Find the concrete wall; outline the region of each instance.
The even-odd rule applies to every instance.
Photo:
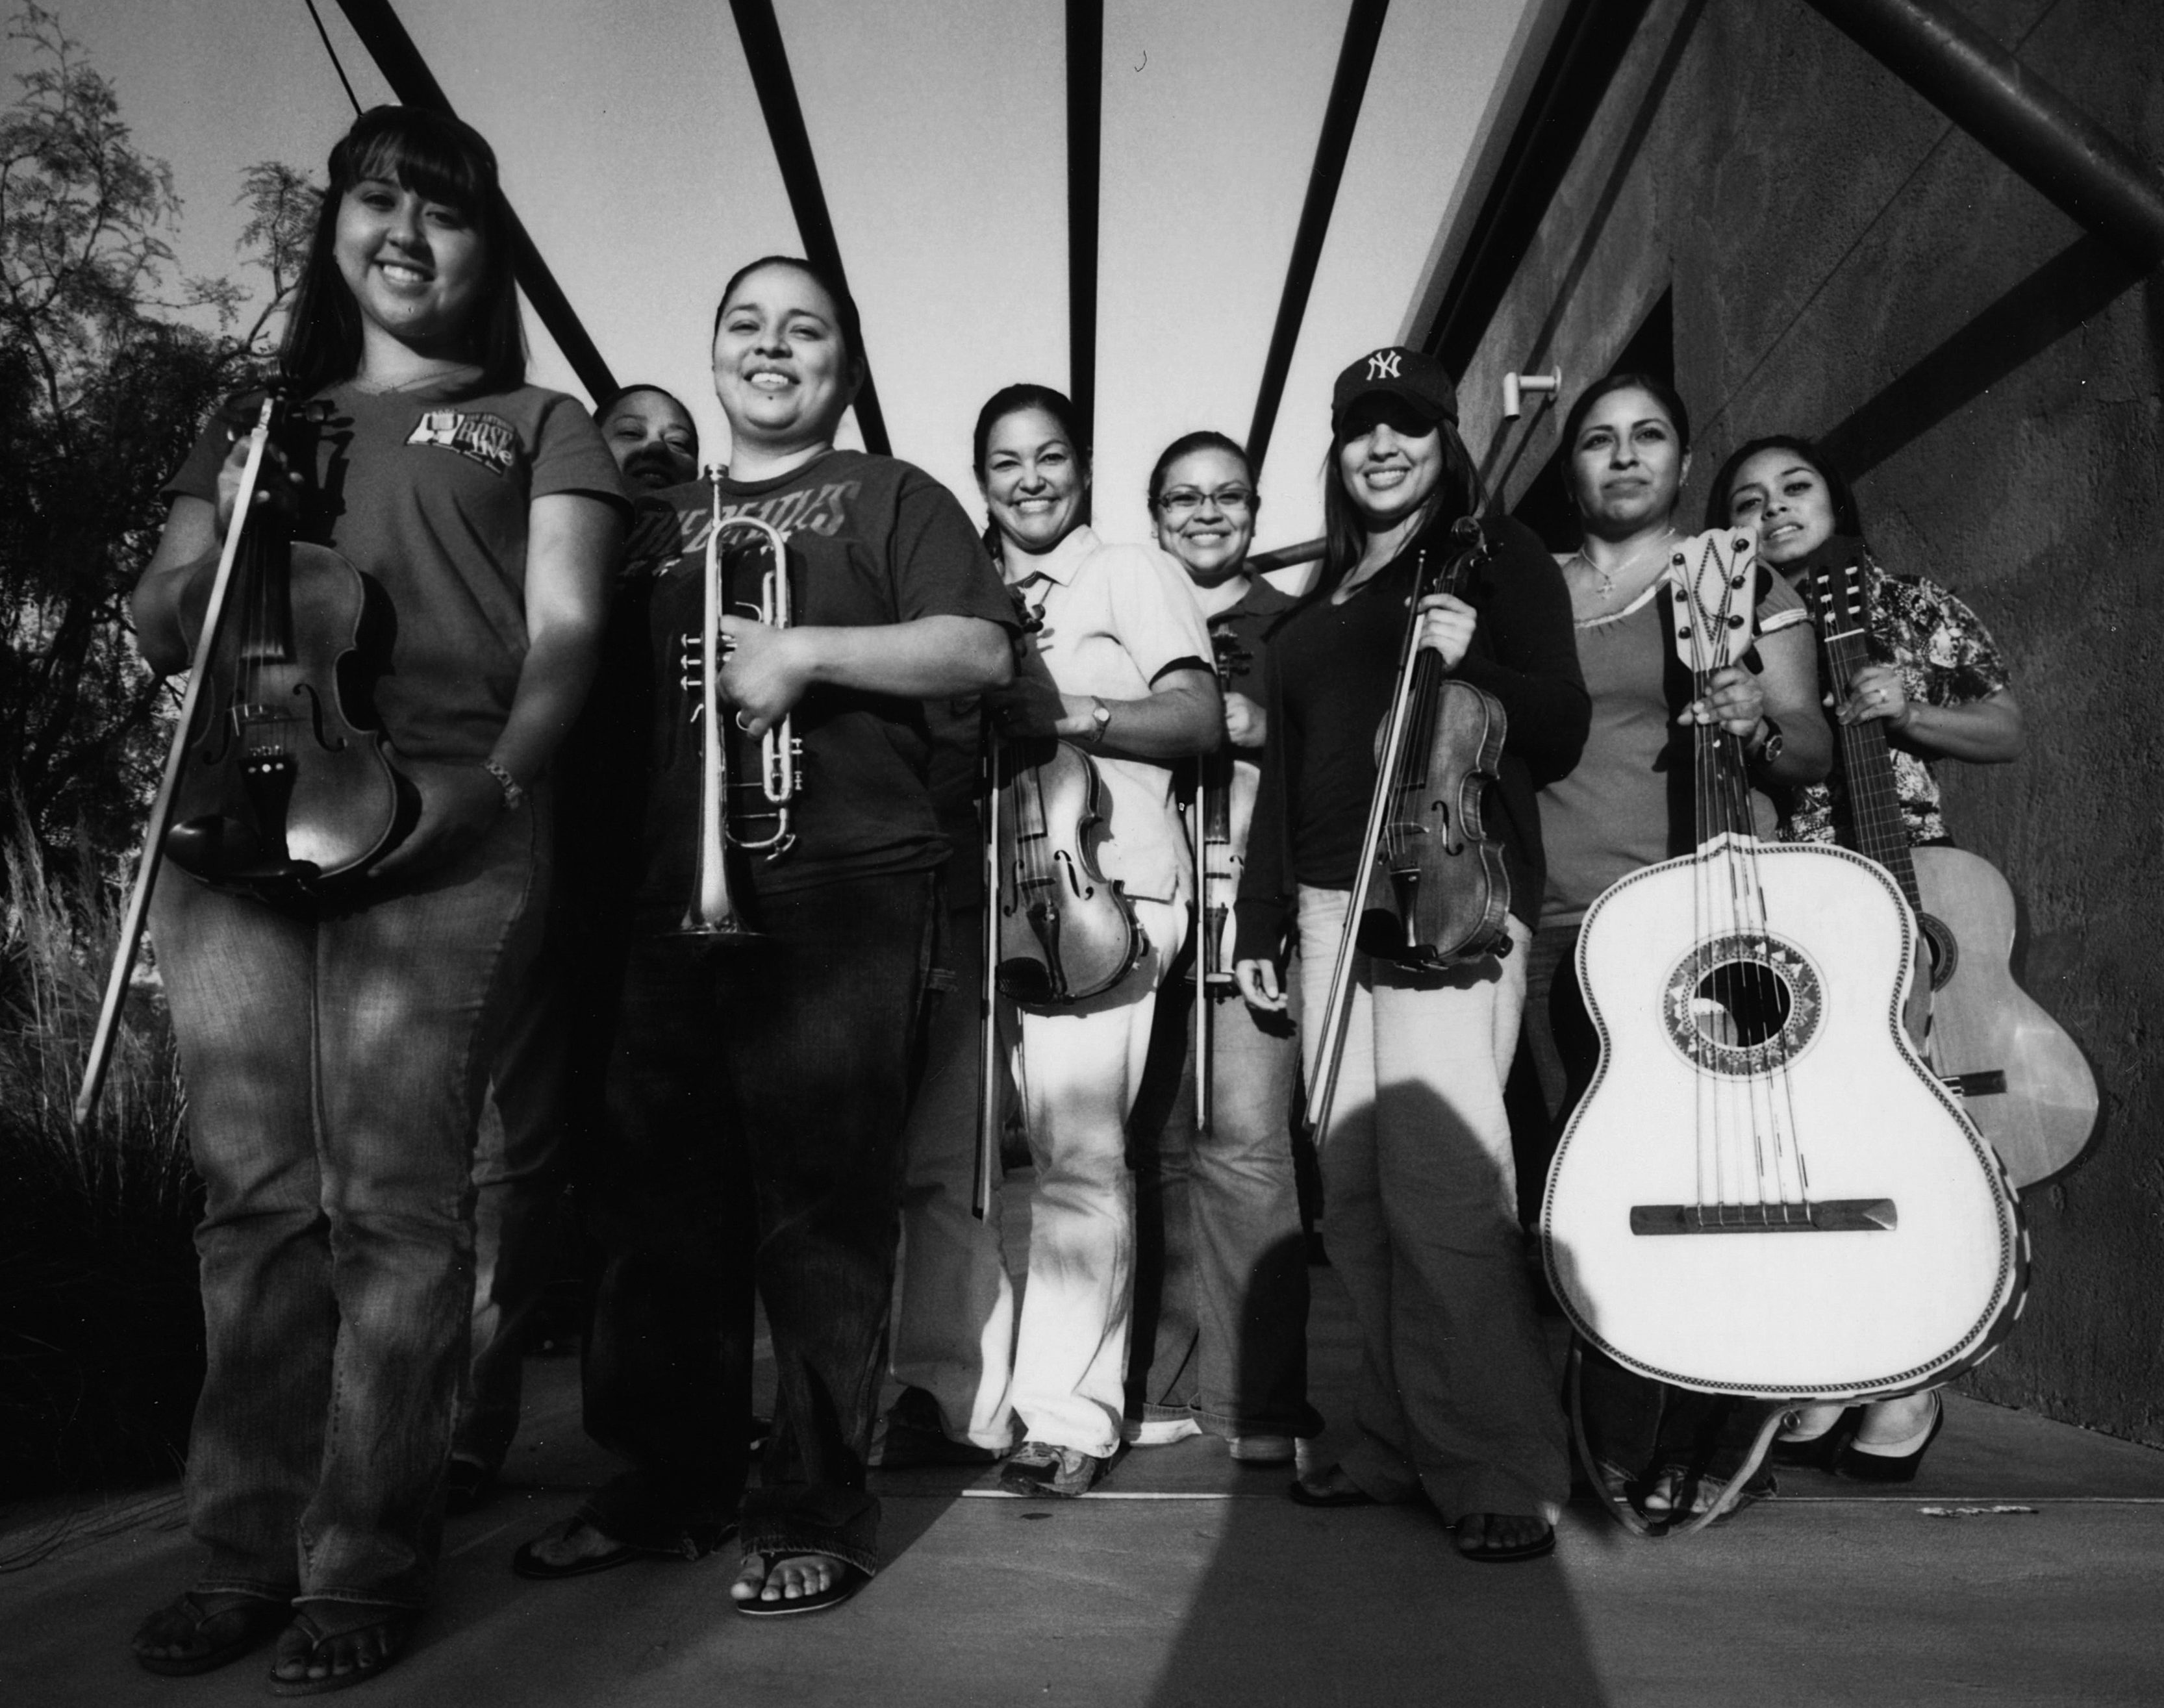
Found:
[[[1696,527],[1707,481],[1732,445],[1762,432],[1836,433],[1874,544],[1888,565],[1936,577],[1974,605],[2007,651],[2031,736],[2028,757],[2008,768],[1944,768],[1955,835],[2004,870],[2028,910],[2025,980],[2087,1049],[2106,1096],[2102,1132],[2079,1164],[2027,1199],[2037,1266],[2027,1314],[2007,1348],[1967,1383],[1980,1395],[2157,1444],[2164,1441],[2164,907],[2159,802],[2164,802],[2164,465],[2160,447],[2160,354],[2164,354],[2164,276],[2142,279],[1799,0],[1657,0],[1463,385],[1468,442],[1481,453],[1496,428],[1502,372],[1563,365],[1567,397],[1603,372],[1661,293],[1673,286],[1677,380],[1696,418],[1695,473],[1683,513]],[[2153,0],[1957,0],[1961,8],[2151,165],[2164,167],[2164,36]],[[1514,497],[1554,449],[1558,415],[1551,413],[1502,445],[1494,465]]]

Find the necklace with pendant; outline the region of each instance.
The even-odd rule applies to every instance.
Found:
[[[1597,578],[1599,596],[1605,601],[1613,597],[1619,578],[1628,575],[1654,551],[1665,552],[1670,543],[1679,537],[1673,527],[1669,527],[1657,540],[1632,554],[1617,570],[1611,571],[1594,564],[1581,545],[1573,556]]]

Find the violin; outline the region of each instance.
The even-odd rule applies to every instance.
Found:
[[[290,521],[272,506],[254,507],[246,491],[234,518],[239,546],[228,545],[230,580],[218,623],[207,623],[192,673],[203,677],[163,836],[163,855],[202,882],[289,904],[321,899],[327,889],[362,874],[412,828],[418,799],[393,769],[386,738],[353,714],[366,698],[355,670],[373,614],[370,586],[352,564],[334,549],[293,539]],[[256,434],[284,447],[293,467],[312,466],[303,443],[320,417],[294,407],[281,387],[265,400]],[[260,472],[262,446],[250,451]]]
[[[992,869],[988,932],[997,932],[990,963],[999,992],[1032,1006],[1064,1006],[1083,1001],[1114,986],[1147,951],[1148,941],[1126,894],[1104,876],[1095,854],[1103,834],[1103,782],[1090,757],[1071,743],[1048,738],[1016,739],[1001,736],[988,724],[987,850]],[[1042,628],[1042,617],[1018,600],[1026,633]]]
[[[1198,759],[1196,787],[1200,828],[1197,894],[1202,926],[1197,954],[1198,977],[1209,989],[1226,990],[1234,986],[1231,951],[1232,918],[1238,879],[1232,825],[1232,798],[1236,752],[1227,743]],[[1230,692],[1235,675],[1244,675],[1252,665],[1252,655],[1229,629],[1212,628],[1213,665],[1222,691]]]
[[[1422,601],[1437,593],[1460,596],[1474,569],[1487,563],[1489,546],[1477,518],[1466,516],[1452,527],[1459,547],[1431,579],[1424,548],[1417,561],[1391,706],[1377,734],[1378,775],[1344,933],[1337,954],[1307,1111],[1309,1127],[1319,1135],[1326,1122],[1350,1014],[1354,952],[1414,968],[1439,968],[1509,953],[1510,888],[1503,846],[1485,833],[1484,791],[1495,780],[1507,730],[1505,711],[1492,694],[1447,674],[1437,653],[1418,644]]]
[[[1378,735],[1379,830],[1363,850],[1369,871],[1358,919],[1358,947],[1370,956],[1410,966],[1442,966],[1509,952],[1509,883],[1502,843],[1487,834],[1482,815],[1485,790],[1495,780],[1508,727],[1504,708],[1493,694],[1447,675],[1436,652],[1416,645],[1422,601],[1437,593],[1460,596],[1474,568],[1487,564],[1487,544],[1477,521],[1468,516],[1452,528],[1460,546],[1431,581],[1424,550],[1416,565],[1406,639],[1391,710]]]
[[[359,649],[369,610],[368,586],[348,560],[328,549],[293,541],[286,519],[255,506],[270,441],[294,423],[283,387],[273,389],[260,402],[157,793],[152,806],[72,1116],[77,1129],[87,1128],[97,1110],[158,872],[167,857],[199,880],[286,905],[319,901],[328,887],[360,874],[409,832],[418,814],[418,797],[391,766],[383,737],[350,721],[345,709],[345,673]]]

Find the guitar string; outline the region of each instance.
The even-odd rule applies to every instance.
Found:
[[[1788,991],[1789,1006],[1783,1012],[1778,1003],[1780,981],[1771,968],[1770,912],[1764,891],[1764,870],[1752,808],[1752,791],[1741,738],[1730,737],[1734,745],[1729,776],[1738,808],[1742,872],[1751,909],[1751,936],[1762,960],[1760,992],[1775,1008],[1765,1019],[1778,1022],[1768,1039],[1771,1069],[1762,1080],[1754,1074],[1748,1081],[1753,1101],[1752,1139],[1762,1147],[1770,1138],[1772,1190],[1767,1194],[1766,1160],[1762,1153],[1759,1181],[1761,1212],[1770,1222],[1773,1205],[1779,1204],[1785,1222],[1790,1205],[1787,1177],[1793,1171],[1800,1193],[1804,1174],[1794,1084],[1785,1046],[1786,1028],[1793,1014],[1794,991]],[[1756,592],[1755,554],[1743,570],[1729,575],[1727,616],[1736,620],[1731,632],[1743,637],[1752,632],[1751,607]]]

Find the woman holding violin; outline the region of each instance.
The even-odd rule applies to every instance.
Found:
[[[1291,1492],[1303,1505],[1350,1506],[1425,1497],[1455,1530],[1460,1553],[1479,1562],[1527,1560],[1553,1549],[1552,1521],[1568,1490],[1563,1430],[1522,1259],[1503,1083],[1516,1038],[1543,858],[1534,789],[1570,770],[1585,736],[1587,710],[1560,575],[1527,532],[1510,522],[1489,522],[1492,546],[1459,594],[1437,592],[1407,609],[1427,558],[1459,551],[1454,523],[1477,508],[1477,480],[1457,431],[1455,387],[1438,362],[1415,349],[1381,349],[1356,360],[1337,378],[1324,499],[1329,542],[1319,591],[1274,631],[1264,686],[1268,736],[1238,907],[1237,978],[1247,1002],[1268,1012],[1288,1008],[1285,965],[1295,938],[1302,966],[1300,1024],[1310,1083],[1319,1070],[1327,973],[1339,958],[1378,775],[1377,730],[1391,705],[1408,623],[1448,674],[1499,702],[1508,728],[1481,810],[1508,872],[1508,950],[1428,970],[1358,954],[1332,1117],[1319,1138],[1330,1256],[1351,1297],[1364,1350],[1356,1443],[1339,1464],[1296,1479]]]
[[[494,1039],[537,943],[549,886],[549,760],[587,691],[625,506],[614,465],[575,401],[527,385],[507,209],[488,145],[457,120],[410,108],[374,108],[339,143],[280,363],[301,429],[267,460],[248,528],[291,531],[290,560],[259,560],[226,613],[292,606],[289,652],[326,665],[292,695],[381,728],[404,807],[382,829],[390,850],[334,890],[258,864],[237,889],[191,877],[220,824],[246,822],[263,803],[239,800],[187,824],[197,860],[158,884],[151,917],[189,1096],[190,1142],[207,1193],[198,1236],[208,1359],[187,1459],[190,1525],[209,1558],[193,1589],[144,1621],[133,1642],[139,1663],[164,1674],[208,1671],[279,1632],[274,1692],[306,1695],[361,1681],[398,1658],[429,1595],[473,1290],[469,1159]],[[144,657],[167,673],[189,667],[246,456],[227,426],[213,424],[170,486],[171,510],[133,605]],[[347,659],[361,602],[387,607],[387,650],[353,660],[376,676],[370,713]],[[293,801],[302,800],[316,749],[301,740]],[[313,828],[296,816],[282,829],[297,846]]]
[[[1129,1125],[1138,1196],[1135,1345],[1128,1363],[1128,1432],[1142,1445],[1205,1432],[1226,1438],[1233,1458],[1249,1464],[1291,1464],[1297,1441],[1319,1434],[1322,1424],[1307,1400],[1308,1276],[1289,1126],[1299,1066],[1292,1015],[1252,1009],[1232,985],[1232,906],[1247,838],[1268,722],[1260,703],[1269,631],[1297,602],[1247,569],[1260,501],[1245,450],[1223,434],[1196,431],[1169,444],[1152,470],[1148,497],[1159,545],[1181,565],[1209,627],[1224,695],[1226,746],[1189,766],[1190,838],[1200,838],[1196,929],[1186,978],[1174,977],[1159,991],[1148,1085]],[[1207,1101],[1197,1096],[1198,1076],[1208,1072]],[[1209,1025],[1198,1024],[1198,1003],[1210,1004]]]
[[[839,1606],[878,1569],[880,1507],[866,1479],[894,1275],[902,1143],[946,844],[929,776],[933,747],[924,702],[995,688],[1011,677],[1012,611],[966,514],[938,482],[897,459],[836,448],[833,439],[866,371],[858,314],[843,285],[804,260],[769,255],[743,266],[726,285],[712,328],[712,372],[730,437],[728,470],[642,499],[631,570],[648,590],[647,712],[625,735],[625,766],[643,771],[628,953],[607,1074],[607,1129],[582,1167],[583,1201],[604,1259],[584,1369],[586,1428],[627,1466],[575,1513],[515,1552],[520,1575],[560,1579],[654,1558],[698,1559],[740,1526],[734,1606],[748,1617],[802,1613]],[[757,1488],[746,1489],[755,1295],[770,1326],[778,1401]],[[763,791],[770,762],[792,754],[801,790],[780,809]],[[719,606],[717,646],[707,651],[708,605]]]
[[[1819,708],[1812,640],[1801,601],[1778,577],[1766,576],[1756,598],[1757,666],[1728,665],[1713,672],[1710,695],[1693,700],[1673,662],[1673,640],[1659,597],[1678,535],[1673,516],[1689,465],[1689,415],[1672,386],[1648,375],[1618,372],[1589,387],[1567,414],[1561,435],[1570,497],[1584,526],[1583,544],[1560,561],[1594,715],[1582,758],[1567,776],[1549,780],[1539,798],[1548,860],[1543,921],[1530,955],[1527,1043],[1552,1124],[1547,1154],[1598,1067],[1599,1047],[1578,985],[1575,955],[1580,926],[1591,903],[1619,879],[1699,845],[1690,793],[1692,726],[1715,723],[1742,739],[1758,836],[1773,838],[1776,815],[1768,787],[1807,784],[1826,774],[1831,740]],[[1583,1418],[1597,1474],[1652,1519],[1665,1521],[1711,1509],[1741,1464],[1763,1415],[1748,1405],[1647,1381],[1589,1352],[1583,1364]]]
[[[1008,586],[1037,626],[1039,652],[1061,696],[1054,733],[1087,755],[1100,783],[1102,837],[1085,823],[1045,823],[1055,838],[1072,840],[1078,867],[1093,850],[1105,884],[1122,891],[1142,935],[1138,955],[1105,990],[1074,1001],[1018,1000],[1019,1035],[1014,1061],[1037,1176],[1032,1200],[1030,1268],[998,1427],[1018,1413],[1026,1437],[1007,1460],[1001,1482],[1013,1492],[1068,1498],[1085,1493],[1103,1474],[1121,1443],[1132,1279],[1135,1213],[1124,1127],[1142,1077],[1157,988],[1185,938],[1189,865],[1173,797],[1172,761],[1215,746],[1222,717],[1207,632],[1176,565],[1153,548],[1108,545],[1088,526],[1089,450],[1069,400],[1043,386],[1014,385],[995,394],[980,411],[974,439],[974,464]],[[914,1279],[926,1266],[1001,1264],[996,1225],[987,1221],[967,1248],[909,1253]],[[980,1339],[986,1387],[1006,1349]],[[1040,949],[1063,942],[1059,924],[1043,935],[1024,925]],[[1004,873],[997,907],[1014,903],[1013,875]],[[965,1297],[962,1285],[933,1283],[933,1297]],[[1022,779],[1003,791],[1003,809],[1030,786]],[[1055,989],[1064,970],[1046,966],[1044,980]],[[1001,954],[1028,945],[1011,934]]]

